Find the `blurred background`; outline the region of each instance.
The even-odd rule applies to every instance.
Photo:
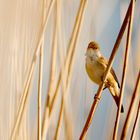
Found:
[[[70,67],[70,72],[69,76],[62,71],[62,79],[58,90],[58,94],[55,101],[49,123],[48,129],[44,130],[46,134],[44,135],[45,140],[51,140],[55,139],[56,130],[58,122],[60,108],[63,94],[65,94],[64,99],[64,108],[62,118],[57,136],[57,140],[78,140],[83,128],[95,95],[99,87],[93,83],[88,77],[85,70],[85,54],[88,43],[93,40],[98,41],[102,53],[108,60],[111,53],[130,1],[126,0],[119,1],[117,0],[86,0],[84,3],[84,0],[35,0],[0,0],[0,84],[0,140],[9,140],[14,125],[16,121],[19,106],[29,74],[35,51],[40,39],[43,20],[42,15],[48,15],[45,31],[43,34],[43,63],[41,103],[41,109],[42,123],[43,123],[47,100],[49,93],[50,102],[53,99],[59,77],[60,71],[64,69],[64,61],[68,58],[69,47],[73,46],[74,48],[68,64]],[[118,135],[119,140],[127,113],[140,65],[140,10],[140,1],[137,1],[135,7],[131,44],[125,88],[123,101],[125,110],[124,114],[121,114]],[[25,107],[20,124],[17,130],[15,139],[20,140],[37,140],[38,126],[37,122],[38,118],[38,89],[39,67],[39,55],[37,55],[35,66],[29,89]],[[117,109],[114,101],[107,88],[103,92],[101,100],[98,106],[90,127],[85,140],[108,140],[112,139],[113,132]],[[121,83],[121,78],[123,66],[123,62],[126,40],[126,31],[125,33],[116,56],[113,66],[120,83]],[[76,19],[80,5],[83,10],[81,13],[82,17],[79,25]],[[140,140],[140,126],[139,124],[135,136],[135,140]],[[131,122],[134,123],[137,105]],[[132,129],[130,128],[127,139],[129,139]],[[53,3],[51,8],[49,8],[50,3]],[[75,24],[77,30],[73,28]],[[75,43],[71,43],[73,39]],[[68,77],[68,82],[65,81]]]

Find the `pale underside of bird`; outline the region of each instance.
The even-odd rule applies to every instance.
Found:
[[[86,54],[86,70],[89,77],[93,82],[99,85],[103,82],[103,77],[108,64],[108,61],[101,55],[99,45],[95,42],[90,42],[87,49]],[[119,98],[120,86],[116,75],[112,67],[107,77],[107,81],[106,79],[105,84],[104,90],[106,88],[108,88],[115,101],[118,107],[119,105]],[[122,112],[124,112],[124,109],[122,104],[121,111]]]

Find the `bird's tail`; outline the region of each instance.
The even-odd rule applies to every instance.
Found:
[[[115,91],[115,89],[111,87],[108,87],[109,90],[114,99],[117,106],[118,108],[119,106],[119,100],[120,98],[118,94],[118,91]],[[124,111],[124,108],[122,104],[121,106],[121,113],[125,112]]]

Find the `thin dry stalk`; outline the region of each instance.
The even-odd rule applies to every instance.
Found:
[[[29,78],[26,84],[28,84],[28,88],[27,86],[25,90],[26,91],[26,95],[23,96],[21,100],[20,106],[21,106],[19,110],[18,111],[18,115],[15,121],[15,122],[10,138],[10,140],[14,140],[14,138],[16,135],[17,130],[19,126],[19,124],[21,121],[21,114],[22,116],[24,109],[23,111],[23,107],[27,106],[26,105],[27,99],[28,90],[30,86],[30,82],[32,78],[33,74],[33,71],[35,64],[34,62],[30,73],[28,78]]]
[[[140,100],[139,103],[137,111],[136,117],[133,128],[131,136],[131,140],[134,140],[135,135],[137,126],[138,126],[138,120],[140,116]]]
[[[128,22],[129,18],[131,4],[131,2],[127,11],[126,15],[121,28],[116,41],[110,57],[109,60],[108,66],[104,75],[102,84],[99,87],[97,93],[94,98],[94,100],[91,107],[89,114],[83,129],[79,139],[82,140],[84,139],[88,129],[90,125],[95,112],[97,106],[100,100],[103,88],[105,83],[104,81],[106,81],[107,77],[108,74],[112,66],[115,56],[120,44],[122,38]]]
[[[38,88],[38,140],[41,140],[41,100],[42,86],[42,82],[43,68],[43,42],[42,45],[40,49],[41,49],[40,52],[39,68],[39,73]]]
[[[24,109],[25,111],[25,106],[27,102],[28,90],[30,83],[33,73],[36,62],[37,57],[39,53],[43,37],[43,36],[45,32],[46,27],[48,22],[48,19],[50,14],[55,0],[52,0],[50,4],[49,8],[44,21],[45,21],[43,25],[43,22],[42,24],[39,36],[39,40],[38,40],[34,55],[33,56],[32,62],[30,67],[29,72],[26,83],[25,82],[25,86],[24,88],[22,97],[20,102],[18,111],[17,116],[17,118],[15,120],[14,126],[12,130],[12,132],[10,138],[12,140],[13,140],[15,135],[17,131],[17,129],[21,121],[23,115]]]
[[[60,73],[59,76],[57,83],[57,84],[54,95],[52,101],[50,105],[50,113],[49,118],[51,118],[52,110],[53,110],[55,101],[58,94],[58,89],[59,91],[60,84],[64,78],[61,77],[65,77],[67,75],[66,73],[68,72],[68,68],[72,58],[70,57],[74,56],[71,54],[74,53],[75,45],[75,38],[77,38],[78,34],[76,33],[80,31],[78,31],[79,29],[78,30],[79,26],[79,22],[81,22],[82,13],[83,9],[82,10],[82,5],[84,5],[87,0],[81,0],[80,6],[78,12],[75,23],[71,37],[67,53],[66,57],[67,56],[64,67],[62,68]],[[48,125],[47,123],[46,132],[49,126],[49,119],[48,121]]]
[[[68,108],[67,110],[65,105],[64,107],[64,121],[65,129],[66,131],[65,136],[67,140],[72,140],[73,139],[72,128],[72,120],[68,112]]]
[[[129,9],[131,9],[130,12],[129,22],[127,35],[127,39],[125,53],[124,61],[123,70],[122,79],[120,91],[120,96],[119,107],[118,107],[116,119],[114,129],[113,136],[113,140],[116,140],[117,139],[117,135],[119,123],[121,109],[123,97],[124,91],[125,82],[126,78],[127,67],[128,63],[128,58],[130,47],[131,40],[132,28],[133,18],[134,12],[134,8],[135,0],[132,0],[131,8]]]
[[[44,46],[44,35],[43,38],[40,50],[39,65],[39,72],[38,87],[38,140],[41,140],[42,127],[40,126],[42,126],[41,123],[41,100],[42,86],[43,72],[43,54],[44,48],[43,50]],[[42,16],[43,14],[42,18],[43,16],[42,20],[43,18],[42,22],[44,23],[45,17],[45,4],[46,4],[45,0],[43,0],[42,11]]]
[[[31,89],[31,87],[33,80],[33,74],[31,77],[31,82],[30,80],[29,86],[27,90],[28,95]],[[16,140],[14,139],[18,137],[18,133],[17,135],[18,131],[19,131],[19,126],[16,127],[18,127],[17,131],[17,133],[16,133],[12,136],[14,137],[10,137],[10,140]],[[26,103],[25,102],[27,102],[28,98],[28,96],[26,96],[25,100],[24,104],[26,107]],[[21,117],[19,121],[21,124],[22,121]],[[20,112],[23,114],[25,112]],[[22,111],[24,111],[23,109]]]
[[[60,10],[60,0],[57,0],[56,3],[56,9],[57,23],[57,32],[61,31],[59,30],[60,22],[61,15]],[[58,120],[58,121],[55,133],[54,138],[56,140],[58,139],[58,134],[60,123],[62,122],[62,112],[62,108],[60,108],[60,113],[58,114],[61,114],[61,115],[59,115]],[[61,56],[61,60],[62,59],[62,55],[59,56]],[[62,60],[61,62],[61,64],[63,64]],[[63,57],[63,59],[64,59],[64,58]],[[63,100],[62,101],[63,103]]]
[[[56,64],[57,48],[57,31],[58,17],[56,13],[55,14],[54,19],[55,17],[55,23],[57,23],[53,26],[55,27],[53,36],[52,49],[51,62],[50,71],[50,75],[48,88],[46,102],[45,110],[44,112],[42,126],[42,139],[45,139],[47,127],[48,122],[50,114],[50,98],[54,88],[54,82],[55,76]],[[57,9],[58,8],[54,9],[57,10]]]
[[[131,101],[128,112],[125,122],[122,133],[121,138],[121,140],[125,140],[126,138],[127,133],[130,125],[132,116],[133,114],[132,115],[134,108],[134,106],[137,101],[137,99],[138,101],[140,97],[139,94],[138,90],[139,92],[140,82],[140,70],[137,77],[137,79],[135,87]]]
[[[60,129],[60,127],[62,123],[63,110],[64,106],[64,99],[62,99],[60,111],[58,121],[56,130],[54,138],[56,140],[58,140],[58,136]]]

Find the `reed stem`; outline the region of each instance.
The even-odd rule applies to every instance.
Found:
[[[131,40],[132,28],[133,19],[134,11],[134,4],[135,0],[132,0],[130,4],[131,5],[130,9],[130,13],[129,22],[127,36],[126,46],[125,53],[124,62],[123,69],[122,80],[120,90],[120,97],[119,106],[117,112],[116,120],[115,123],[113,135],[113,140],[116,140],[117,139],[117,135],[119,123],[121,110],[122,103],[124,91],[124,89],[126,77],[127,68],[128,62],[129,53]]]
[[[131,136],[131,140],[134,140],[135,135],[137,126],[138,126],[138,122],[140,115],[140,100],[139,103],[137,111],[136,117],[133,128]]]
[[[38,140],[41,140],[41,100],[42,86],[42,81],[43,67],[43,42],[42,45],[40,49],[41,49],[40,52],[39,67],[39,73],[38,88]]]
[[[43,62],[44,52],[43,54],[44,50],[44,35],[43,38],[40,50],[39,63],[39,72],[38,87],[38,140],[41,140],[42,127],[40,126],[42,126],[41,121],[42,116],[41,113],[41,107],[42,109],[41,102],[42,87],[43,73]],[[46,16],[45,14],[46,0],[43,0],[42,9],[42,21],[44,25],[45,16]]]
[[[50,113],[50,106],[51,100],[50,98],[52,93],[54,89],[54,80],[55,78],[56,64],[57,48],[58,48],[57,39],[58,38],[57,31],[58,22],[57,9],[55,5],[55,10],[54,21],[55,19],[54,24],[55,22],[54,28],[52,44],[51,60],[50,73],[49,82],[47,94],[46,101],[45,111],[44,112],[42,126],[42,138],[43,140],[46,139],[47,127],[49,119]],[[55,4],[56,6],[56,1]]]
[[[139,101],[140,96],[139,95],[139,91],[138,93],[140,86],[140,70],[137,77],[137,79],[134,90],[133,94],[129,108],[125,122],[121,136],[121,140],[125,140],[126,138],[127,133],[130,126],[131,120],[133,114],[132,114],[134,110],[134,106],[137,101],[138,99]]]

